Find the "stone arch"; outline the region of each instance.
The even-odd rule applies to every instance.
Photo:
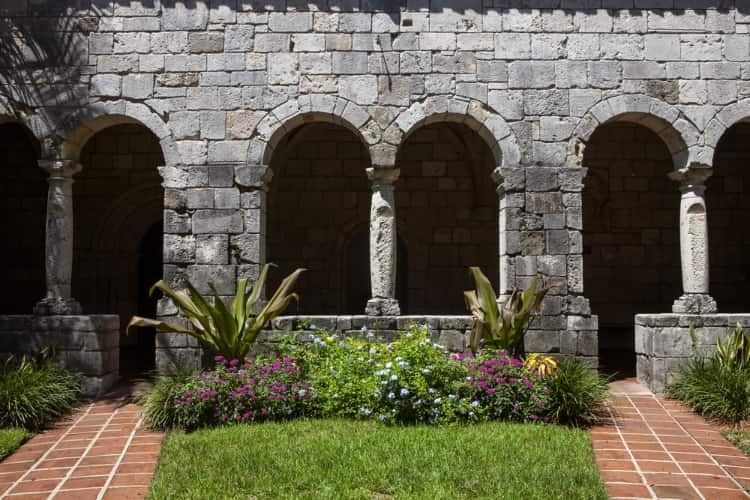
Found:
[[[146,128],[158,138],[166,166],[177,166],[182,164],[178,150],[170,129],[162,119],[146,105],[119,100],[105,103],[98,103],[81,109],[68,116],[60,129],[56,134],[58,139],[53,142],[59,143],[58,151],[49,152],[63,159],[78,161],[83,147],[92,136],[103,129],[116,125],[125,124],[139,124]]]
[[[715,153],[720,141],[727,131],[735,124],[743,122],[750,122],[750,98],[748,98],[724,107],[713,116],[706,126],[703,133],[703,143],[706,151],[704,164],[713,166],[713,162]]]
[[[150,217],[146,220],[140,220],[138,214],[143,213],[149,214],[150,209],[157,208],[160,212],[163,207],[163,190],[154,186],[144,186],[126,192],[114,200],[94,231],[94,250],[99,251],[110,251],[126,249],[131,250],[135,249],[148,228],[154,224],[163,222],[161,218]],[[136,235],[132,230],[140,230]]]
[[[494,156],[496,167],[503,168],[517,167],[520,161],[520,150],[515,137],[508,125],[502,117],[485,107],[481,102],[477,101],[445,96],[433,96],[422,101],[416,102],[399,114],[394,123],[401,138],[400,143],[404,142],[411,134],[422,126],[440,122],[451,122],[464,124],[478,133],[491,149]]]
[[[327,94],[313,94],[303,96],[289,101],[273,109],[257,124],[255,136],[250,142],[247,158],[248,165],[269,165],[276,147],[288,133],[303,124],[318,122],[325,122],[340,125],[354,133],[365,145],[372,146],[380,141],[380,130],[366,109],[347,99]]]
[[[676,108],[656,98],[639,94],[629,94],[612,97],[599,102],[590,108],[574,130],[569,146],[568,162],[570,166],[580,166],[583,156],[583,151],[589,140],[600,125],[616,121],[635,123],[646,127],[658,135],[664,142],[672,157],[674,170],[684,169],[702,155],[699,144],[700,134],[697,128]]]

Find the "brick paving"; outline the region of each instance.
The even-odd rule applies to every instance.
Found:
[[[163,435],[145,429],[137,405],[130,403],[125,404],[110,400],[102,400],[82,405],[68,418],[52,429],[36,435],[12,455],[0,463],[0,499],[15,499],[24,500],[73,498],[77,500],[98,499],[133,499],[145,497],[157,462]]]
[[[723,437],[717,429],[682,405],[656,396],[642,386],[632,381],[622,381],[611,384],[614,397],[608,421],[590,430],[597,463],[610,498],[679,499],[745,499],[750,497],[744,488],[750,488],[750,459]]]

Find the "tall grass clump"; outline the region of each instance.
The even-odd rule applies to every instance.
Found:
[[[176,390],[186,382],[193,374],[192,370],[177,368],[159,376],[150,391],[141,398],[140,402],[141,406],[141,410],[148,425],[157,430],[167,430],[178,426],[176,410],[173,401]]]
[[[586,427],[595,423],[602,416],[609,395],[608,388],[609,379],[581,361],[576,359],[561,359],[551,376],[547,377],[546,382],[549,393],[548,410],[550,418],[554,421],[562,424],[580,427]]]
[[[718,340],[716,352],[709,356],[695,350],[693,356],[674,373],[673,380],[666,388],[665,392],[668,397],[685,402],[696,412],[706,417],[725,422],[736,423],[750,418],[750,341],[739,324],[724,342]],[[691,329],[691,334],[695,342],[695,334]]]
[[[0,366],[0,428],[17,427],[29,430],[37,430],[43,428],[71,410],[77,399],[80,389],[80,375],[52,364],[50,354],[46,354],[37,359],[27,357],[11,358]]]

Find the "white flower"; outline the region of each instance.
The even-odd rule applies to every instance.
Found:
[[[434,400],[434,404],[439,404],[441,403],[442,399],[438,397]]]
[[[398,380],[398,376],[394,374],[395,375],[391,375],[390,379],[391,381],[395,381]]]
[[[400,391],[400,396],[402,396],[403,397],[408,395],[409,394],[409,390],[406,388],[402,388]]]
[[[395,398],[395,394],[392,392],[391,392],[387,395],[387,399],[392,400]]]
[[[371,347],[369,351],[369,354],[373,355],[377,353],[377,349],[373,347]]]
[[[301,389],[298,391],[298,395],[302,397],[304,397],[306,394],[307,393],[305,389]]]
[[[433,388],[428,388],[428,392],[429,394],[433,394],[437,391]]]
[[[392,367],[392,363],[391,362],[387,362],[385,366],[386,368],[390,369]]]
[[[473,401],[472,400],[471,406],[476,408],[477,407],[480,405],[479,401],[475,401],[477,400]]]

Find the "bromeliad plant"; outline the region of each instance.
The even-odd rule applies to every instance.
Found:
[[[538,284],[536,278],[525,292],[515,288],[501,309],[497,303],[497,296],[489,280],[478,267],[470,267],[470,272],[474,280],[476,289],[464,292],[465,302],[474,319],[470,341],[471,350],[476,354],[481,340],[486,347],[498,350],[506,349],[512,356],[520,356],[523,352],[523,338],[532,314],[540,308],[542,301],[549,289],[543,288],[537,290]]]
[[[298,300],[298,294],[289,292],[304,269],[297,269],[284,278],[272,296],[263,306],[259,312],[255,313],[271,264],[264,265],[256,282],[251,286],[247,277],[239,280],[235,297],[230,308],[225,305],[212,284],[209,285],[213,293],[213,304],[202,296],[188,280],[186,284],[187,290],[172,290],[162,279],[152,286],[150,292],[152,296],[156,289],[162,291],[191,323],[192,329],[158,320],[137,316],[133,316],[127,326],[126,333],[134,327],[152,327],[158,330],[186,334],[192,336],[215,354],[223,356],[228,359],[244,360],[261,330],[271,321],[284,312],[292,300]]]

